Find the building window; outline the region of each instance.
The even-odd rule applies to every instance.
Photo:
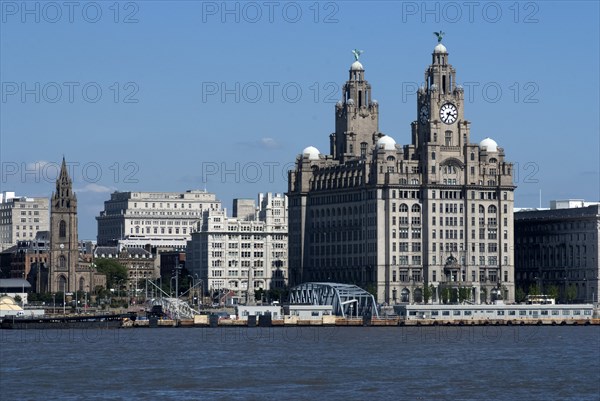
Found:
[[[362,142],[360,146],[361,150],[361,157],[366,157],[367,150],[368,144],[366,142]]]
[[[59,237],[61,238],[65,238],[66,236],[66,222],[63,220],[61,220],[59,224]]]
[[[448,146],[452,146],[452,131],[446,131],[445,134],[445,145]]]

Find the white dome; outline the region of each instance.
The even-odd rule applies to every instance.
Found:
[[[442,43],[438,43],[435,47],[434,49],[434,53],[447,53],[447,49],[446,48]]]
[[[497,152],[498,144],[492,139],[488,137],[481,141],[479,144],[480,149],[486,148],[487,152]]]
[[[359,70],[363,71],[364,70],[363,66],[359,61],[356,61],[351,65],[351,69],[352,71]]]
[[[390,150],[395,150],[396,141],[391,137],[386,135],[385,135],[381,137],[380,137],[377,142],[377,149]]]
[[[310,160],[315,160],[319,159],[319,155],[320,153],[318,149],[312,146],[308,146],[310,147],[306,147],[302,152],[303,157],[307,156],[309,159]]]

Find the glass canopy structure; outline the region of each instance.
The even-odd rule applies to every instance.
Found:
[[[289,299],[290,304],[331,305],[333,310],[334,315],[345,317],[353,317],[372,316],[379,317],[377,306],[374,296],[370,293],[355,285],[348,284],[321,282],[307,282],[299,285],[291,289]]]

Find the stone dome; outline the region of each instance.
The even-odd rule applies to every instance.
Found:
[[[497,152],[498,145],[497,142],[492,139],[488,137],[487,137],[479,143],[479,146],[481,150],[486,149],[488,153],[489,152]]]
[[[438,43],[435,47],[434,49],[434,53],[447,53],[447,49],[446,48],[442,43]]]
[[[386,135],[385,135],[381,137],[380,137],[377,142],[377,149],[390,150],[395,150],[396,141],[391,137]]]
[[[351,70],[354,71],[364,71],[363,65],[358,61],[355,61],[351,66]]]
[[[302,156],[304,157],[308,157],[310,161],[311,160],[315,160],[319,159],[319,157],[320,153],[318,149],[312,146],[307,146],[302,152]]]

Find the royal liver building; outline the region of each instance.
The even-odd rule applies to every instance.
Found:
[[[335,105],[335,132],[330,135],[330,152],[326,155],[309,145],[297,159],[295,169],[289,173],[289,254],[290,280],[292,285],[312,281],[349,283],[356,284],[376,294],[379,302],[489,302],[501,298],[510,302],[514,299],[513,222],[513,165],[505,160],[504,150],[488,137],[477,144],[470,141],[470,122],[464,118],[464,92],[456,82],[456,70],[449,64],[447,48],[439,42],[432,53],[432,63],[425,71],[425,83],[417,93],[416,120],[411,123],[411,144],[401,146],[378,129],[379,105],[371,96],[371,86],[365,79],[365,70],[358,60],[359,52],[354,51],[356,60],[350,67],[349,78],[343,87],[343,98]]]

